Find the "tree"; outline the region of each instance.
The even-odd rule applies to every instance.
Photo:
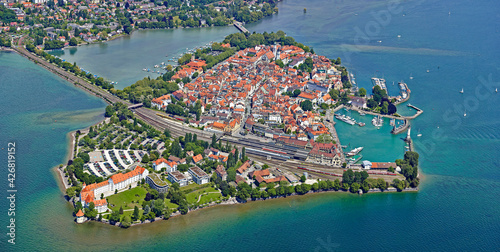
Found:
[[[380,178],[378,179],[377,180],[377,187],[382,190],[382,191],[387,189],[387,184],[384,179]]]
[[[108,105],[105,110],[105,117],[111,117],[115,112],[115,111],[112,105]]]
[[[184,200],[180,202],[179,207],[180,208],[178,208],[181,214],[184,215],[188,213],[189,209],[187,205],[187,202]]]
[[[303,183],[306,181],[306,177],[307,176],[303,175],[300,177],[300,181]]]
[[[359,91],[359,96],[363,97],[366,96],[366,89],[362,88],[360,88]]]
[[[142,163],[149,163],[150,160],[148,154],[145,154],[142,159],[141,162]]]
[[[355,193],[359,191],[360,187],[360,184],[359,184],[355,182],[353,183],[352,183],[350,187],[350,191],[351,193]]]
[[[383,114],[388,114],[388,102],[384,101],[381,108],[380,112]]]
[[[81,152],[76,155],[84,161],[84,163],[86,163],[90,161],[90,157],[88,153],[82,152]]]
[[[211,141],[212,139],[211,146],[214,148],[216,148],[217,143],[216,139],[217,141],[217,137],[215,133],[212,135]]]
[[[120,213],[117,211],[113,211],[110,215],[109,219],[111,223],[115,223],[120,221]]]
[[[341,65],[341,59],[342,58],[338,57],[335,62],[336,65]]]
[[[123,208],[121,205],[119,211],[120,215],[124,214],[123,213]]]
[[[404,161],[408,162],[412,167],[417,167],[418,165],[419,154],[416,152],[410,151],[406,151],[404,155]]]
[[[373,99],[371,98],[367,100],[367,107],[373,109],[377,107],[378,105],[378,103]]]
[[[313,106],[311,101],[307,100],[306,100],[302,102],[301,101],[300,107],[305,111],[311,111],[313,110]]]
[[[136,221],[137,220],[139,219],[139,213],[140,215],[139,209],[136,205],[134,208],[134,211],[132,215],[132,220]]]
[[[148,204],[143,207],[144,212],[143,210],[143,216],[146,215],[148,215],[150,213],[151,209],[149,205]]]
[[[355,180],[355,176],[354,172],[350,169],[347,169],[349,170],[343,172],[342,183],[348,183],[346,184],[351,185]]]
[[[392,103],[391,102],[388,106],[388,114],[392,115],[393,114],[397,112],[397,107]]]
[[[77,46],[78,44],[78,43],[75,37],[74,37],[70,39],[69,44],[71,46]]]
[[[76,190],[75,192],[76,187],[70,187],[66,189],[66,192],[67,196],[71,198],[75,196],[76,194]]]
[[[349,184],[345,183],[343,183],[342,186],[342,190],[347,191],[349,188]]]
[[[395,171],[394,167],[390,166],[388,169],[388,172],[394,173]]]
[[[121,227],[123,228],[127,228],[131,226],[131,217],[127,215],[127,216],[124,217],[121,223]]]

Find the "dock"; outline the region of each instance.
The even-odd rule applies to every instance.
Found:
[[[233,25],[239,30],[244,33],[249,33],[249,30],[246,29],[241,22],[235,21],[233,21]]]
[[[404,124],[398,127],[395,127],[395,125],[391,131],[391,134],[395,134],[396,135],[402,133],[407,130],[410,125],[410,124],[409,120],[405,119],[404,122]]]

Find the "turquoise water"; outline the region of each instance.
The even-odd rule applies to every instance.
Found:
[[[360,87],[371,88],[370,78],[375,75],[386,78],[388,83],[405,80],[412,91],[411,103],[423,109],[425,113],[412,123],[414,143],[421,157],[421,169],[425,176],[419,193],[368,194],[361,196],[342,193],[329,193],[208,209],[170,220],[124,230],[97,224],[73,225],[70,206],[61,198],[55,179],[48,169],[61,162],[66,150],[66,132],[89,125],[100,118],[105,105],[15,54],[0,53],[0,81],[3,95],[1,101],[0,144],[16,139],[19,146],[19,226],[17,247],[7,245],[5,239],[0,239],[2,248],[22,250],[145,250],[190,251],[213,250],[274,251],[278,250],[305,251],[350,251],[359,250],[382,251],[497,251],[500,247],[500,209],[497,204],[500,193],[500,136],[499,95],[491,91],[500,86],[500,47],[498,20],[500,7],[495,1],[405,1],[400,12],[392,15],[391,20],[365,43],[356,43],[356,26],[362,29],[375,19],[370,13],[389,9],[383,1],[307,1],[289,0],[280,4],[280,13],[276,16],[248,26],[249,30],[268,31],[281,29],[301,42],[313,46],[316,52],[332,58],[339,56],[355,75]],[[390,136],[386,120],[384,126],[378,131],[369,123],[363,128],[349,126],[340,122],[338,128],[343,144],[366,146],[363,155],[373,161],[390,161],[403,155],[401,136]],[[103,73],[112,73],[121,59],[117,59],[109,68],[103,68]],[[491,74],[491,86],[487,88],[481,82]],[[5,152],[1,152],[0,162],[4,173]],[[153,62],[161,61],[162,56],[149,55]],[[6,215],[1,215],[0,220],[6,225]],[[423,134],[421,138],[416,137],[416,130]],[[464,95],[457,92],[464,87]],[[0,186],[6,188],[4,179]]]
[[[119,89],[132,85],[138,80],[147,77],[156,78],[160,74],[142,71],[144,68],[159,71],[161,69],[153,67],[162,63],[169,64],[177,63],[177,60],[169,62],[172,57],[178,57],[186,52],[186,48],[192,49],[195,47],[205,46],[212,41],[219,42],[223,40],[225,36],[238,31],[233,25],[228,27],[195,28],[166,30],[141,30],[133,32],[132,35],[121,37],[109,42],[86,45],[76,48],[52,51],[51,53],[61,57],[69,62],[75,62],[80,66],[98,76],[102,76],[111,81],[118,82],[115,86]]]

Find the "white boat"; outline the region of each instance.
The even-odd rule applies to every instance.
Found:
[[[372,120],[372,124],[376,127],[379,127],[383,125],[383,120],[380,116],[376,116],[378,117],[374,117]]]
[[[429,70],[425,71],[428,73],[431,71]]]
[[[354,156],[356,155],[364,149],[364,147],[358,147],[354,149],[347,153],[347,156]]]
[[[464,117],[466,117],[466,111],[464,111]]]
[[[496,93],[498,93],[497,87],[495,90]]]
[[[366,115],[364,112],[360,111],[358,111],[359,115],[363,116]]]
[[[461,91],[459,91],[462,95],[464,92],[463,87]]]
[[[397,35],[398,38],[401,38],[401,35]]]
[[[386,91],[386,93],[388,93],[387,86],[386,88],[386,83],[385,79],[381,78],[378,78],[375,77],[371,78],[373,86],[378,86],[382,89]]]
[[[412,79],[413,79],[413,77],[411,73],[409,78]]]
[[[417,137],[421,137],[423,135],[421,134],[417,134]]]

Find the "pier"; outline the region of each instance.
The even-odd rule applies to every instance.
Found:
[[[409,120],[405,119],[404,122],[404,124],[398,127],[394,126],[395,127],[391,130],[391,134],[395,134],[396,135],[401,133],[408,129],[408,128],[410,125],[410,124]]]
[[[233,21],[233,25],[239,30],[244,33],[249,33],[249,30],[246,29],[241,22],[235,21]]]
[[[404,120],[410,120],[414,119],[423,113],[423,110],[420,109],[413,105],[409,104],[407,106],[416,110],[417,110],[417,113],[411,116],[402,116],[386,115],[369,111],[366,111],[362,109],[356,107],[352,107],[349,109],[356,111],[360,111],[366,114],[375,115],[375,116],[379,116],[391,119]]]

